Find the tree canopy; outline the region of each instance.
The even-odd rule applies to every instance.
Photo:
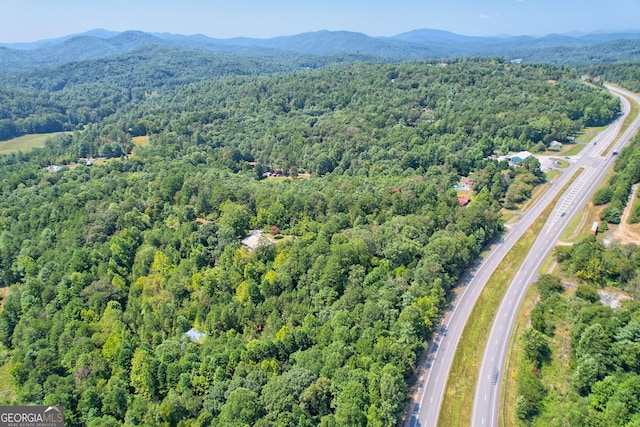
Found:
[[[63,404],[68,425],[102,424],[305,425],[395,425],[402,411],[413,369],[456,281],[487,243],[503,232],[500,206],[515,193],[514,185],[534,185],[540,177],[535,163],[519,169],[490,156],[569,138],[586,125],[608,122],[618,112],[618,100],[598,89],[581,84],[575,70],[561,67],[513,64],[499,59],[473,59],[438,63],[374,64],[353,63],[265,76],[229,76],[200,80],[194,77],[162,91],[140,68],[98,79],[39,90],[29,78],[3,92],[2,120],[20,131],[22,124],[44,117],[39,108],[67,106],[59,125],[75,131],[51,138],[44,148],[0,157],[0,285],[10,287],[0,315],[0,349],[10,360],[15,403]],[[453,186],[469,176],[475,179],[470,202],[462,207]],[[241,242],[253,230],[279,232],[250,249]],[[532,358],[544,351],[539,335],[532,337]],[[104,157],[90,167],[77,159]],[[17,108],[19,100],[30,99],[35,107]],[[205,335],[193,340],[184,333],[192,329]],[[64,166],[58,173],[45,169],[52,164]]]

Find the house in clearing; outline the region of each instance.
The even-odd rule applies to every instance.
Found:
[[[264,237],[261,230],[253,230],[246,238],[241,241],[242,245],[249,250],[253,250],[260,245],[270,245],[275,243],[267,237]]]

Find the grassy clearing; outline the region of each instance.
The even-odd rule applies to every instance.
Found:
[[[503,218],[505,224],[512,224],[520,220],[521,216],[519,213],[508,211],[503,210],[502,213],[502,220]]]
[[[573,217],[567,227],[562,233],[559,240],[563,242],[572,243],[576,243],[580,241],[585,237],[590,234],[591,228],[594,221],[600,222],[599,215],[604,206],[594,206],[590,201],[588,204],[583,210],[581,215],[577,215]]]
[[[547,171],[545,175],[546,179],[551,180],[553,180],[559,177],[562,173],[561,171],[554,169]]]
[[[136,137],[132,137],[132,140],[136,147],[143,147],[148,144],[149,140],[149,137],[147,136],[138,136]]]
[[[557,264],[553,255],[553,253],[551,253],[543,262],[541,265],[539,272],[541,274],[552,274],[550,270],[557,268]]]
[[[0,404],[8,404],[15,401],[15,396],[13,392],[13,383],[11,377],[10,370],[11,362],[9,361],[0,366]]]
[[[47,139],[51,137],[65,132],[58,132],[56,133],[23,135],[23,136],[6,141],[0,142],[0,154],[8,154],[21,151],[23,152],[30,151],[31,149],[44,146]]]
[[[554,200],[540,215],[534,223],[524,234],[513,248],[505,257],[493,274],[475,304],[470,317],[473,321],[466,324],[453,361],[442,408],[438,422],[439,426],[466,426],[471,424],[471,412],[476,386],[478,371],[495,314],[512,280],[562,193],[568,188],[582,171],[578,171],[565,186]]]
[[[579,154],[584,148],[585,148],[586,144],[574,144],[570,149],[562,153],[563,156],[571,156]]]

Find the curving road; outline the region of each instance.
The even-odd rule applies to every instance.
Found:
[[[501,385],[507,352],[516,317],[529,285],[536,280],[542,263],[548,255],[572,217],[582,209],[614,163],[615,154],[602,155],[619,132],[619,124],[604,131],[575,158],[573,167],[580,167],[584,168],[580,175],[563,194],[542,229],[521,267],[514,278],[497,312],[484,353],[477,384],[472,417],[472,425],[479,427],[498,426]],[[638,117],[608,153],[618,151],[631,140],[640,127],[640,117]],[[630,109],[629,103],[622,95],[628,96],[640,103],[640,98],[635,94],[609,86],[610,91],[622,98],[625,117]]]
[[[421,367],[422,375],[415,393],[405,425],[411,427],[436,427],[453,358],[465,324],[475,303],[488,279],[508,252],[534,221],[556,196],[582,164],[581,158],[587,158],[586,153],[599,154],[619,132],[623,118],[620,118],[594,139],[595,145],[591,144],[565,171],[519,220],[516,224],[511,225],[501,241],[494,245],[484,257],[480,265],[471,271],[464,281],[458,295],[452,304],[428,348]],[[489,416],[482,415],[478,418],[480,425],[485,421],[489,422]],[[500,375],[499,369],[495,381],[499,385]],[[625,117],[629,110],[628,103],[624,107]],[[495,375],[492,369],[492,382]],[[499,401],[497,395],[492,398]],[[566,214],[560,218],[567,218]]]

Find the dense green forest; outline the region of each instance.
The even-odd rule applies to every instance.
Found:
[[[4,74],[0,83],[0,141],[28,133],[46,133],[79,128],[87,124],[99,122],[122,108],[160,93],[165,93],[190,83],[212,79],[227,75],[252,75],[291,71],[305,67],[316,67],[338,58],[311,58],[298,55],[264,55],[256,57],[246,55],[220,54],[195,50],[153,45],[137,49],[130,52],[98,59],[70,63],[51,68],[39,68],[26,72],[17,72]]]
[[[394,426],[402,414],[415,364],[456,280],[487,243],[502,233],[500,205],[519,202],[543,178],[535,160],[517,168],[490,158],[492,154],[522,149],[543,149],[552,139],[566,141],[587,125],[605,124],[618,114],[619,102],[607,92],[582,84],[576,71],[565,67],[512,64],[497,58],[431,63],[383,64],[350,63],[264,76],[224,76],[155,90],[141,66],[108,74],[101,84],[99,67],[94,82],[69,79],[62,86],[41,91],[32,83],[5,88],[10,105],[0,104],[7,124],[44,117],[56,103],[86,107],[97,118],[72,125],[76,131],[52,138],[44,148],[0,157],[0,285],[10,287],[0,315],[0,362],[9,364],[13,403],[63,404],[69,426],[156,425]],[[453,186],[466,176],[475,180],[470,204],[461,207]],[[264,242],[251,251],[240,243],[255,228],[270,234],[275,244]],[[95,98],[86,84],[98,91],[104,83],[105,94],[125,90],[123,99]],[[88,167],[77,158],[98,156],[110,159]],[[206,336],[194,342],[184,333],[193,328]],[[148,136],[148,143],[133,148],[132,136]],[[66,166],[56,173],[44,169],[52,164]],[[140,97],[127,95],[141,85]]]
[[[450,60],[453,69],[429,73],[417,73],[408,67],[406,75],[399,76],[397,85],[388,84],[396,72],[393,65],[368,64],[354,70],[346,70],[338,64],[333,75],[308,73],[310,69],[341,61],[354,62],[348,58],[291,56],[279,57],[255,57],[219,54],[161,46],[152,46],[125,54],[46,69],[4,75],[0,84],[0,141],[30,133],[44,133],[80,129],[85,125],[114,119],[123,110],[135,110],[138,115],[148,112],[155,98],[157,108],[166,109],[167,102],[176,103],[184,108],[202,105],[205,94],[223,90],[217,77],[281,73],[304,69],[292,74],[279,74],[281,78],[264,80],[282,99],[272,99],[255,79],[244,80],[254,88],[244,94],[255,98],[259,106],[268,100],[284,110],[319,115],[330,109],[350,107],[347,112],[357,109],[358,103],[374,101],[373,97],[387,96],[379,91],[383,86],[393,90],[396,103],[405,102],[415,111],[409,119],[415,121],[424,115],[422,110],[441,112],[443,120],[451,121],[447,114],[464,113],[462,126],[471,127],[471,121],[491,135],[496,135],[496,127],[506,126],[503,137],[521,139],[520,146],[529,141],[538,142],[545,138],[564,140],[578,130],[579,123],[594,125],[608,122],[617,108],[613,99],[592,99],[593,94],[577,82],[579,77],[560,67],[552,71],[547,67],[525,68],[504,64],[504,60],[494,59],[505,66],[488,69],[478,68],[479,74],[459,82],[455,76],[460,66],[469,67],[476,59]],[[546,74],[552,81],[563,75],[563,89],[570,102],[559,102],[547,109],[540,108],[548,85],[536,73]],[[469,101],[499,96],[492,105],[495,115],[524,104],[530,108],[510,123],[502,123],[499,117],[491,117]],[[389,78],[382,81],[375,75],[361,76],[369,84],[376,83],[376,88],[359,87],[359,75],[377,69],[386,68]],[[334,79],[345,84],[342,90],[334,91],[335,99],[325,99],[326,85]],[[225,89],[234,92],[233,101],[237,101],[243,80],[233,77]],[[508,90],[486,86],[497,73],[510,77],[499,85],[510,86]],[[387,125],[388,117],[379,118],[379,126]],[[466,110],[455,104],[460,102],[468,103]],[[201,87],[190,85],[195,82],[204,82]],[[213,117],[202,117],[209,125]],[[449,103],[447,110],[441,110],[445,101]],[[585,102],[591,109],[579,106]],[[270,86],[278,82],[277,90]],[[457,86],[448,85],[457,80]],[[532,86],[522,87],[530,81]]]

